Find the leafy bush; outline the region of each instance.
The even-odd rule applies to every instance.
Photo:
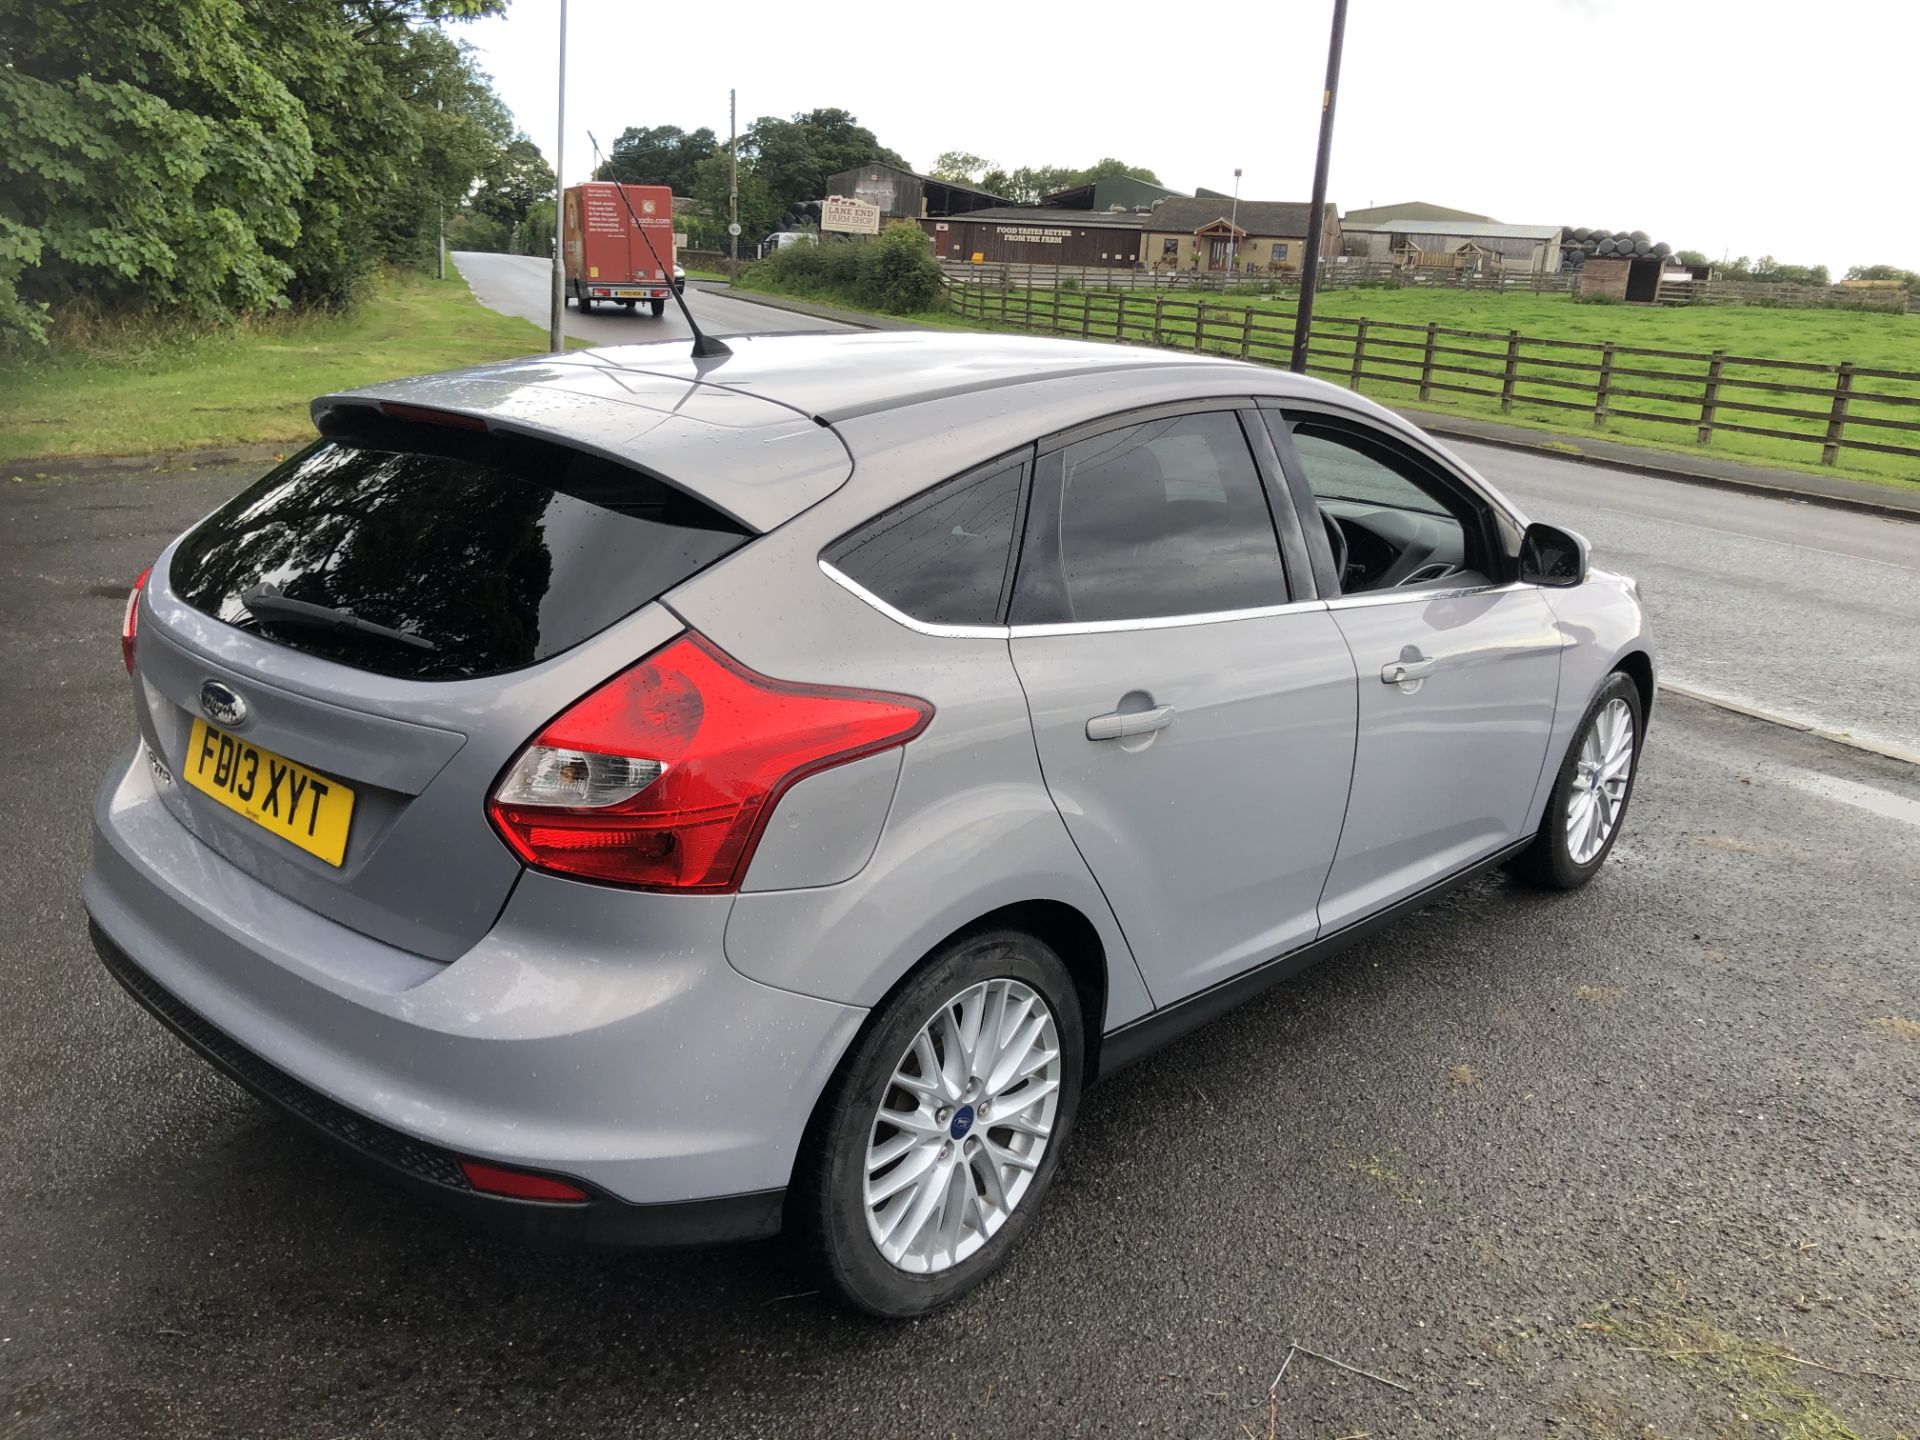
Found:
[[[859,263],[859,291],[864,302],[889,313],[903,314],[930,309],[940,296],[942,277],[940,268],[933,256],[929,237],[918,225],[906,220],[892,223],[878,239],[862,247]]]
[[[870,240],[835,239],[786,245],[741,272],[741,288],[767,290],[901,314],[931,309],[938,301],[942,277],[926,234],[911,221],[893,223],[880,237]]]

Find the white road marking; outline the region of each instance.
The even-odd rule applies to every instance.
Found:
[[[1757,779],[1774,782],[1920,828],[1920,801],[1867,785],[1794,767],[1769,765],[1757,773]]]
[[[1920,753],[1877,738],[1831,727],[1819,720],[1761,708],[1745,697],[1728,695],[1662,676],[1658,683],[1658,689],[1769,723],[1810,734],[1829,741],[1920,766]]]

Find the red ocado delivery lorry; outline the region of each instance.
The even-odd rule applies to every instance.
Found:
[[[622,185],[612,182],[586,182],[564,190],[563,254],[567,293],[583,313],[591,310],[595,302],[617,303],[630,310],[645,300],[656,318],[663,313],[673,281],[675,258],[671,189],[664,186]]]

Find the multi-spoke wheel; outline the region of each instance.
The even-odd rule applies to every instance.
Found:
[[[865,1200],[869,1233],[885,1258],[904,1271],[927,1273],[952,1267],[979,1250],[1005,1223],[1024,1196],[1047,1150],[1058,1105],[1062,1064],[1057,1022],[1042,996],[1021,982],[1001,977],[974,985],[944,1005],[923,1025],[898,1062],[875,1116],[866,1156]]]
[[[1610,698],[1592,718],[1581,741],[1565,816],[1568,850],[1575,863],[1584,865],[1591,861],[1613,836],[1632,778],[1637,728],[1626,699]]]
[[[994,1270],[1024,1231],[1050,1182],[1076,1109],[1085,1044],[1078,998],[1067,969],[1051,949],[1022,931],[992,931],[964,937],[934,956],[873,1019],[851,1052],[807,1139],[794,1198],[818,1240],[831,1280],[850,1300],[873,1313],[895,1316],[923,1313],[955,1298]]]
[[[1627,675],[1614,673],[1596,696],[1569,748],[1532,846],[1513,862],[1513,870],[1523,878],[1552,888],[1572,889],[1584,884],[1599,868],[1619,834],[1632,789],[1643,727],[1643,708],[1637,686]]]

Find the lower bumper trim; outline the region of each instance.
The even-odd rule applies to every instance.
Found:
[[[786,1191],[779,1189],[667,1204],[631,1204],[575,1176],[553,1176],[588,1193],[587,1202],[558,1204],[491,1195],[474,1190],[460,1167],[462,1156],[406,1134],[342,1106],[232,1039],[164,988],[94,922],[89,922],[90,938],[105,968],[133,997],[211,1065],[257,1097],[271,1103],[353,1158],[487,1229],[530,1244],[564,1247],[672,1247],[754,1240],[773,1235],[781,1228]]]

